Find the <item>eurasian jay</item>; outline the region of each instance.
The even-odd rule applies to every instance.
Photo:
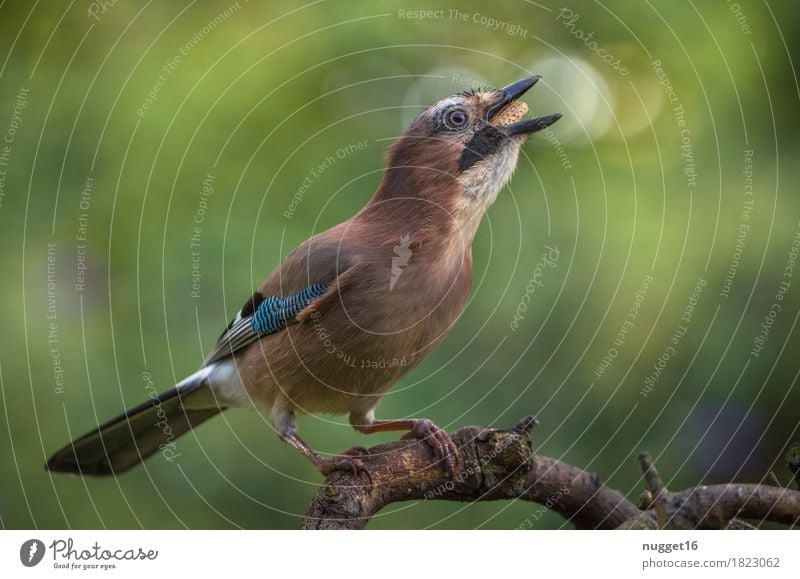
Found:
[[[432,351],[454,325],[467,304],[472,282],[472,243],[482,217],[513,173],[525,137],[558,121],[560,114],[524,120],[528,107],[517,99],[540,79],[533,75],[499,90],[468,91],[443,99],[421,113],[391,146],[382,180],[371,199],[355,216],[311,238],[292,251],[236,314],[199,370],[165,392],[125,412],[56,452],[46,465],[49,470],[106,476],[126,471],[166,446],[169,441],[230,407],[252,407],[269,412],[278,436],[306,456],[323,475],[338,469],[364,470],[364,462],[349,453],[325,459],[299,437],[296,416],[311,413],[349,414],[350,424],[360,432],[406,431],[427,442],[451,474],[456,465],[456,449],[449,435],[428,419],[376,419],[375,409],[394,384]]]

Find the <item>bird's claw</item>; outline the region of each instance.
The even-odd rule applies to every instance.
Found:
[[[329,459],[325,459],[318,464],[318,468],[321,473],[326,476],[336,471],[349,471],[356,476],[365,470],[363,462],[356,458],[342,456]]]
[[[343,471],[352,473],[355,478],[362,474],[366,475],[370,485],[372,485],[372,478],[363,461],[359,457],[369,457],[369,451],[362,447],[353,447],[341,455],[326,459],[320,459],[316,464],[319,471],[324,477],[336,471]]]
[[[426,419],[419,419],[415,421],[411,431],[402,438],[408,439],[412,437],[424,440],[433,450],[438,459],[444,461],[447,472],[450,477],[455,476],[455,470],[458,458],[457,448],[450,435],[443,429],[439,427],[430,420]]]
[[[349,449],[342,454],[345,455],[354,457],[359,458],[366,458],[370,457],[370,452],[367,448],[360,446],[354,446]]]

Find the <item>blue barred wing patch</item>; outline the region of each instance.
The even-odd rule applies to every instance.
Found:
[[[331,284],[313,284],[299,292],[282,298],[274,296],[261,299],[260,293],[255,295],[237,315],[217,342],[214,348],[205,361],[205,365],[224,359],[264,336],[275,332],[288,326],[300,312],[315,299],[324,293]]]
[[[260,335],[267,335],[286,327],[290,321],[314,300],[325,292],[329,284],[312,284],[298,293],[283,297],[271,296],[264,299],[259,305],[252,317],[251,324],[252,331]]]

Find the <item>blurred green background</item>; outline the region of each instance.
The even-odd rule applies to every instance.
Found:
[[[800,11],[797,2],[631,3],[477,2],[160,2],[0,3],[0,229],[5,337],[1,353],[0,522],[5,528],[295,528],[321,479],[257,414],[235,409],[180,440],[175,464],[156,458],[117,479],[95,480],[49,474],[41,468],[49,453],[146,396],[148,376],[162,390],[197,367],[230,317],[286,253],[303,239],[354,214],[372,195],[387,145],[423,107],[476,84],[498,86],[536,72],[545,79],[524,98],[536,113],[565,113],[551,132],[530,138],[513,180],[488,214],[475,242],[474,298],[452,334],[380,406],[381,417],[425,416],[452,430],[467,424],[507,426],[530,412],[540,417],[535,450],[599,473],[605,481],[635,499],[641,490],[636,455],[649,449],[671,489],[732,480],[758,482],[771,467],[785,480],[781,456],[798,435],[800,270],[793,270],[792,247],[800,229],[799,98],[797,72]],[[393,505],[374,519],[370,528],[558,528],[564,520],[529,502],[455,504],[433,501]],[[348,428],[345,416],[301,418],[300,426],[308,442],[327,453],[392,439],[391,434],[368,439]],[[558,249],[558,259],[536,269],[547,248]]]

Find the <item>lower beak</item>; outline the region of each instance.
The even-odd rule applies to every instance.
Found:
[[[503,127],[508,135],[510,136],[522,134],[531,134],[542,130],[548,127],[557,121],[563,116],[559,113],[548,115],[532,119],[525,120],[510,124]]]
[[[509,85],[500,90],[500,99],[487,110],[487,120],[491,119],[493,115],[501,110],[512,101],[518,99],[539,81],[541,77],[535,75],[520,80]],[[524,134],[531,134],[542,130],[548,127],[557,121],[563,116],[559,113],[521,121],[503,126],[503,128],[509,136]]]

